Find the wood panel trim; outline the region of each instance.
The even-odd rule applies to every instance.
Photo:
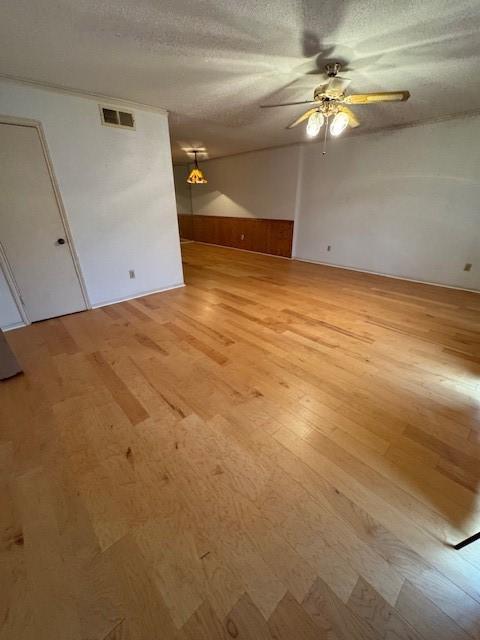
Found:
[[[180,237],[183,239],[193,240],[193,214],[182,214],[178,213],[178,220]]]
[[[293,230],[294,224],[292,220],[215,216],[192,214],[178,214],[180,234],[182,238],[212,244],[237,248],[257,252],[286,257],[291,257],[292,253]]]

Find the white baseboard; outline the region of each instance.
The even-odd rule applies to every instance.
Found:
[[[179,288],[185,287],[185,283],[183,283],[172,286],[140,293],[135,295],[126,297],[119,299],[115,299],[108,301],[101,302],[94,305],[89,308],[94,309],[99,308],[123,302],[158,293],[160,293]],[[3,332],[7,332],[16,329],[28,326],[28,324],[23,322],[11,324],[1,328]]]
[[[7,332],[13,330],[27,326],[27,324],[26,323],[22,321],[23,322],[14,323],[1,328],[3,332]]]
[[[185,287],[184,283],[178,284],[163,288],[139,293],[134,295],[102,302],[94,304],[91,308],[95,309],[128,301],[143,297],[176,289],[180,288]]]
[[[416,283],[457,290],[480,294],[479,290],[465,288],[463,287],[439,283],[415,279],[403,276],[400,276],[362,269],[349,266],[338,265],[334,264],[306,258],[292,257],[293,260],[307,263],[316,264],[329,267],[351,271],[370,274],[388,278],[406,281]]]

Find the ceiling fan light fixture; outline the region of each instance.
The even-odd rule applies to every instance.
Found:
[[[310,115],[307,123],[306,132],[309,137],[313,137],[317,136],[324,123],[324,117],[322,113],[318,111],[316,111]]]
[[[194,153],[195,159],[195,166],[191,170],[187,178],[187,183],[192,184],[207,184],[208,182],[204,174],[198,165],[197,158],[197,152],[195,149]]]
[[[347,114],[343,112],[339,111],[334,117],[332,122],[330,126],[330,131],[331,135],[335,137],[339,135],[345,130],[349,123],[349,119]]]
[[[324,125],[324,145],[323,154],[326,155],[326,143],[329,131],[332,136],[337,137],[348,127],[355,128],[360,126],[360,122],[355,113],[350,109],[348,105],[366,105],[389,102],[403,102],[409,99],[410,92],[405,90],[357,94],[347,94],[346,91],[350,84],[350,79],[338,76],[342,64],[335,62],[326,65],[325,70],[328,80],[314,89],[313,94],[313,100],[307,100],[265,105],[259,105],[263,108],[303,105],[309,105],[309,108],[285,128],[292,129],[307,121],[306,132],[309,138],[316,137]]]

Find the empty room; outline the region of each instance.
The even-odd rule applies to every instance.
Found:
[[[166,1],[16,0],[0,6],[0,110],[0,640],[480,640],[480,30],[479,0],[407,2],[388,0]]]

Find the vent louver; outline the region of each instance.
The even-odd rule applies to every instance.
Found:
[[[133,112],[121,111],[117,110],[110,107],[100,106],[101,120],[103,125],[121,128],[135,129],[135,122]]]

